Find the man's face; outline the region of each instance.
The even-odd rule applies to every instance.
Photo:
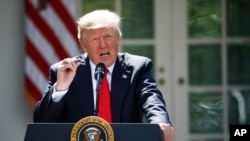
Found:
[[[117,56],[118,52],[118,48],[120,44],[120,37],[114,29],[112,28],[104,27],[106,28],[101,28],[88,30],[84,36],[84,40],[83,38],[80,42],[81,46],[85,52],[87,52],[90,59],[94,64],[103,63],[104,63],[106,67],[108,67],[115,63]]]

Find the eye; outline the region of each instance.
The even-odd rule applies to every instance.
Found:
[[[96,38],[92,38],[91,41],[97,41],[99,39]]]
[[[104,37],[106,38],[111,38],[112,36],[113,35],[109,35],[109,34]]]

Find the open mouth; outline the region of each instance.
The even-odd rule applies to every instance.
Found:
[[[103,52],[105,53],[101,53],[100,56],[103,58],[105,58],[109,56],[111,54],[108,52]]]

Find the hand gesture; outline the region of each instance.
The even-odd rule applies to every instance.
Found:
[[[67,90],[69,87],[75,76],[76,72],[77,69],[80,64],[76,58],[67,58],[59,62],[57,74],[57,81],[55,86],[56,90],[56,91],[60,91]]]

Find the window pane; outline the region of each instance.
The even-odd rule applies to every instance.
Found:
[[[242,37],[246,36],[250,36],[250,7],[250,1],[248,0],[227,0],[227,30],[228,36],[234,37],[235,36],[242,36]]]
[[[126,45],[122,47],[122,51],[124,52],[128,52],[136,55],[140,55],[145,56],[153,60],[154,62],[154,47],[151,45]],[[154,69],[151,71],[153,71],[152,73],[154,74]]]
[[[189,38],[213,38],[220,37],[221,35],[221,1],[219,0],[188,0],[188,34]]]
[[[154,32],[154,24],[153,1],[151,0],[122,0],[122,19],[123,17],[122,25],[123,37],[126,38],[153,38]]]
[[[219,45],[191,45],[189,48],[189,84],[192,85],[220,85],[221,83],[221,50]]]
[[[250,124],[250,104],[249,106],[250,100],[250,91],[241,91],[237,89],[234,90],[230,91],[229,92],[229,102],[228,106],[229,114],[228,116],[229,120],[229,124]]]
[[[227,55],[228,63],[228,83],[232,85],[239,85],[239,84],[243,85],[250,84],[250,44],[230,44],[228,47],[228,57]]]
[[[98,9],[108,9],[112,11],[116,10],[115,9],[115,0],[83,0],[83,7],[82,9],[84,14],[91,11]]]
[[[222,110],[223,105],[222,101],[222,97],[221,93],[217,92],[191,92],[189,96],[189,115],[190,113],[189,118],[190,128],[189,126],[190,133],[222,133],[223,131],[223,108]]]

